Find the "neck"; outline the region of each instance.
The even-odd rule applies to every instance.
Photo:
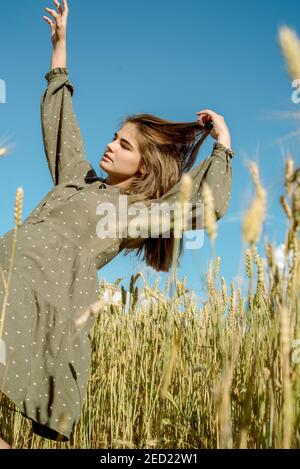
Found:
[[[120,187],[124,188],[129,186],[131,181],[133,180],[133,177],[129,177],[131,178],[121,180],[112,176],[108,175],[108,177],[104,180],[106,184]]]

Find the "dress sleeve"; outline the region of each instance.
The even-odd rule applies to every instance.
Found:
[[[83,178],[88,171],[95,172],[85,157],[84,145],[81,134],[73,108],[72,97],[74,90],[74,86],[68,79],[68,69],[58,67],[49,71],[45,76],[48,83],[47,88],[41,99],[41,118],[43,141],[46,156],[52,179],[55,185],[65,182]]]
[[[213,150],[210,157],[202,162],[189,172],[194,182],[191,199],[194,210],[194,204],[203,202],[201,193],[204,181],[208,184],[212,192],[214,203],[215,213],[217,221],[224,216],[227,211],[231,197],[232,185],[232,166],[231,161],[235,153],[234,151],[230,150],[220,143],[216,142],[213,146]],[[195,221],[193,217],[193,225]]]
[[[191,207],[189,211],[191,214],[191,221],[188,229],[202,229],[204,220],[203,215],[203,202],[202,195],[203,183],[205,182],[209,185],[213,195],[214,201],[215,212],[217,220],[224,216],[227,210],[231,196],[232,182],[232,169],[231,160],[234,155],[233,151],[225,147],[222,143],[215,142],[211,156],[204,160],[187,173],[191,176],[193,182],[190,200]],[[174,203],[178,202],[181,181],[178,181],[173,187],[160,198],[151,200],[151,201],[166,205],[170,222],[170,230],[174,229],[174,212],[171,208]],[[138,230],[146,229],[150,230],[151,224],[151,205],[146,210],[142,207],[140,217],[137,211],[135,215],[129,213],[128,218],[128,228],[133,218],[139,219]],[[160,218],[156,224],[155,232],[159,235],[163,234],[164,229]],[[129,205],[130,212],[139,209],[139,201]]]

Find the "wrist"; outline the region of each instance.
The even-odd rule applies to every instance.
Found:
[[[218,136],[217,141],[217,143],[219,143],[223,144],[226,148],[231,149],[231,139],[229,134],[227,133],[225,134],[221,134],[223,135]]]
[[[59,67],[66,67],[67,57],[67,50],[65,45],[61,42],[60,42],[53,48],[51,64],[51,68],[53,69]]]
[[[53,46],[53,50],[58,50],[65,49],[66,47],[66,39],[61,39],[57,41]]]

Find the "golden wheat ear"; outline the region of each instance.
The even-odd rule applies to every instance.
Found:
[[[2,146],[0,144],[0,157],[2,157],[6,156],[11,153],[12,153],[13,150],[15,146],[14,144],[8,144],[10,145]]]

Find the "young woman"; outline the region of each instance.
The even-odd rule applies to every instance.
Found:
[[[135,249],[139,255],[142,251],[147,264],[159,271],[168,271],[171,265],[174,237],[159,237],[108,236],[99,236],[103,223],[99,225],[99,205],[108,203],[110,219],[117,214],[122,196],[128,196],[128,204],[136,207],[135,202],[174,202],[179,192],[181,175],[188,170],[194,181],[190,200],[194,206],[201,201],[201,191],[204,181],[211,186],[218,220],[226,212],[231,193],[231,159],[233,155],[229,131],[223,117],[209,109],[200,111],[196,122],[183,123],[168,121],[149,114],[137,114],[126,118],[107,147],[99,165],[108,175],[106,179],[99,177],[84,155],[84,146],[72,105],[73,85],[68,79],[66,60],[66,35],[68,12],[67,1],[54,0],[57,10],[45,8],[52,18],[42,17],[50,24],[53,49],[51,69],[45,76],[48,86],[41,100],[42,127],[45,151],[54,186],[18,229],[17,246],[4,322],[2,339],[5,346],[5,359],[0,360],[0,390],[15,403],[25,417],[31,419],[33,432],[46,438],[62,441],[68,440],[81,413],[87,385],[91,351],[88,334],[93,324],[93,314],[79,330],[75,321],[99,299],[98,270],[123,250],[127,253]],[[10,248],[14,234],[12,229],[0,239],[0,263],[4,273],[8,273]],[[216,140],[211,156],[190,170],[202,143],[209,134]],[[2,287],[0,301],[5,293]],[[213,124],[208,130],[207,122]]]

